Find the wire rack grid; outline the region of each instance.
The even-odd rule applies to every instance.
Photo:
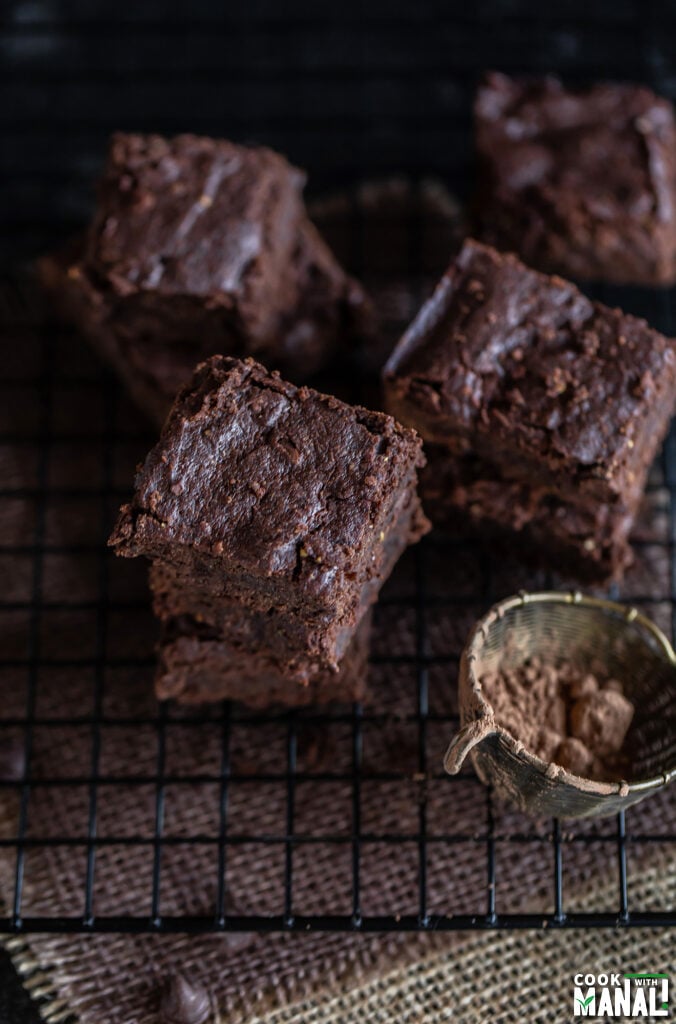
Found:
[[[3,350],[0,411],[0,932],[390,931],[477,928],[675,925],[676,901],[645,887],[651,873],[673,869],[676,816],[673,787],[616,819],[587,823],[531,822],[497,803],[469,770],[450,780],[440,769],[444,748],[457,723],[454,689],[459,654],[469,626],[494,600],[523,587],[566,585],[463,540],[434,534],[402,559],[377,606],[371,658],[371,702],[362,706],[263,715],[230,705],[190,712],[154,702],[151,685],[154,637],[143,566],[113,560],[104,545],[118,506],[128,496],[134,467],[153,441],[147,427],[81,341],[45,319],[31,283],[12,274],[2,287]],[[320,183],[352,182],[399,169],[411,176],[432,172],[461,189],[467,181],[470,100],[476,75],[485,68],[560,73],[572,80],[596,75],[601,52],[606,76],[649,81],[660,92],[673,95],[675,80],[666,46],[674,13],[658,2],[550,5],[484,0],[462,13],[443,4],[412,5],[345,3],[338,18],[300,0],[280,8],[269,0],[221,16],[212,4],[136,5],[127,25],[111,5],[68,0],[57,18],[49,7],[10,3],[0,22],[4,105],[2,252],[6,261],[36,254],[82,225],[90,210],[90,186],[109,132],[120,127],[171,132],[190,130],[256,139],[286,151]],[[402,213],[352,202],[331,208],[323,226],[342,259],[366,281],[389,318],[390,340],[410,318],[451,251],[435,217],[432,231],[407,192]],[[674,569],[676,442],[673,432],[653,473],[636,539],[637,564],[611,596],[639,605],[673,637],[676,600]],[[599,289],[596,297],[643,316],[673,335],[673,293]]]
[[[0,808],[1,931],[350,931],[676,924],[676,907],[632,899],[637,880],[656,854],[674,858],[676,811],[670,791],[610,821],[587,823],[531,822],[497,803],[468,770],[452,780],[441,769],[442,750],[456,726],[455,674],[466,629],[492,601],[522,586],[566,585],[546,574],[530,572],[471,541],[434,534],[403,558],[377,605],[371,663],[372,699],[364,705],[264,714],[229,705],[190,711],[154,702],[151,693],[154,630],[148,611],[143,566],[113,559],[104,545],[117,508],[128,494],[134,466],[153,439],[116,384],[76,338],[43,318],[31,284],[6,284],[4,312],[16,343],[3,380],[2,491],[4,584],[0,610],[3,701],[0,711]],[[673,635],[675,600],[673,569],[675,461],[673,436],[654,470],[636,538],[637,565],[610,595],[642,607]],[[373,229],[399,232],[405,259],[406,294],[386,272],[371,286],[391,308],[394,332],[430,286],[421,207],[418,185],[408,190],[396,215],[370,214],[352,200],[348,221],[367,250]],[[672,295],[626,290],[598,294],[645,315],[665,331],[671,325]]]

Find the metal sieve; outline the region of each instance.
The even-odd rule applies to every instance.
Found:
[[[576,818],[610,815],[624,809],[666,785],[676,776],[676,654],[662,631],[636,609],[578,593],[544,592],[519,594],[500,601],[474,626],[462,655],[459,676],[459,700],[461,728],[448,747],[443,766],[451,774],[457,773],[469,752],[479,778],[528,815]],[[608,676],[619,680],[636,710],[625,744],[631,763],[630,778],[619,782],[600,782],[576,776],[554,763],[547,763],[524,748],[523,744],[495,721],[493,708],[482,692],[480,679],[487,673],[516,668],[532,656],[554,665],[567,662],[584,672],[602,664]]]

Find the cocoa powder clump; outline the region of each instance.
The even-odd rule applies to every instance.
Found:
[[[515,667],[484,674],[480,680],[486,698],[493,707],[497,723],[523,744],[527,750],[547,762],[552,762],[577,775],[597,781],[619,781],[627,773],[628,759],[623,748],[634,713],[634,706],[625,695],[623,685],[615,678],[604,678],[602,674],[584,671],[569,663],[553,665],[534,657]]]

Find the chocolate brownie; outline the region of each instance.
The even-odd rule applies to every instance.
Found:
[[[367,613],[349,644],[337,672],[319,671],[309,678],[299,679],[264,648],[242,649],[230,640],[211,635],[202,627],[197,627],[187,619],[171,622],[164,627],[158,650],[159,658],[155,682],[156,693],[159,699],[174,699],[181,703],[199,703],[228,699],[239,700],[254,708],[266,708],[273,705],[301,706],[334,702],[350,702],[364,700],[367,688],[369,642],[371,615]]]
[[[529,270],[517,259],[468,239],[458,257],[397,346],[384,371],[386,407],[400,421],[418,430],[426,442],[437,444],[456,454],[470,451],[499,466],[501,473],[548,489],[564,501],[578,504],[621,503],[630,508],[645,484],[646,475],[669,424],[676,397],[676,346],[641,320],[590,301],[570,283]]]
[[[172,399],[200,360],[212,354],[253,355],[302,379],[312,375],[333,356],[338,346],[369,330],[369,306],[361,287],[342,271],[307,217],[302,200],[303,174],[269,149],[240,147],[226,141],[184,135],[168,140],[161,137],[117,134],[112,139],[107,166],[101,183],[97,212],[85,237],[39,263],[41,277],[63,316],[79,326],[123,378],[133,395],[156,420],[163,421]]]
[[[164,562],[155,561],[150,567],[150,585],[153,596],[153,612],[162,623],[177,618],[190,617],[218,634],[251,648],[263,648],[306,677],[325,670],[336,671],[353,634],[355,625],[340,623],[331,612],[315,617],[308,623],[292,613],[271,605],[266,611],[254,611],[232,602],[227,593],[216,594],[198,588],[188,574]],[[384,581],[388,578],[404,547],[426,532],[428,525],[416,497],[414,501],[415,514],[407,507],[383,543],[383,555],[378,573],[363,586],[355,619],[359,622],[375,600]]]
[[[444,449],[427,446],[428,463],[421,473],[420,492],[425,510],[434,524],[455,534],[477,537],[518,553],[529,564],[555,570],[568,577],[591,582],[599,582],[620,577],[632,560],[629,537],[636,509],[601,504],[589,509],[561,501],[545,488],[503,478],[495,467],[469,456],[452,456]]]
[[[356,627],[366,602],[374,600],[392,561],[427,529],[416,492],[417,470],[424,462],[419,438],[386,415],[347,405],[335,398],[289,384],[251,360],[214,357],[199,367],[190,383],[178,396],[159,441],[138,473],[132,504],[123,506],[110,542],[122,556],[143,555],[171,566],[177,580],[195,593],[240,604],[253,611],[268,613],[272,608],[307,626],[307,635],[325,630],[329,622],[335,630]]]
[[[150,576],[155,614],[161,619],[178,614],[196,615],[223,633],[232,627],[231,611],[245,612],[257,621],[261,642],[278,657],[283,656],[293,662],[310,660],[323,668],[335,670],[355,627],[371,604],[376,601],[381,587],[390,574],[402,551],[428,530],[429,525],[416,494],[404,508],[385,539],[377,569],[361,587],[358,606],[346,620],[338,616],[333,608],[304,617],[298,615],[296,609],[275,603],[271,597],[264,597],[262,606],[259,595],[233,591],[232,576],[196,573],[192,562],[175,560],[173,564],[158,560],[153,563]],[[174,581],[167,590],[167,579]]]
[[[336,631],[330,658],[325,650],[313,648],[306,624],[297,622],[294,617],[272,607],[266,612],[254,611],[239,604],[194,591],[184,584],[171,567],[165,563],[156,562],[150,566],[150,585],[153,597],[153,612],[160,622],[191,621],[194,632],[203,629],[212,638],[227,637],[233,646],[248,650],[265,650],[300,679],[305,681],[322,670],[336,670],[353,634],[351,627]],[[328,620],[325,625],[327,630],[332,627]]]
[[[672,105],[642,86],[601,83],[585,89],[567,90],[556,77],[516,80],[494,72],[480,85],[475,106],[476,137],[480,183],[475,203],[481,238],[499,248],[516,250],[531,266],[580,278],[652,285],[672,284],[676,278],[676,122]]]

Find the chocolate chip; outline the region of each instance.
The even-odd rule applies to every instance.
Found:
[[[166,1024],[203,1024],[207,1019],[210,1013],[210,1003],[208,994],[204,987],[197,983],[188,981],[184,974],[177,974],[169,980],[162,997],[160,1010],[161,1020]]]

